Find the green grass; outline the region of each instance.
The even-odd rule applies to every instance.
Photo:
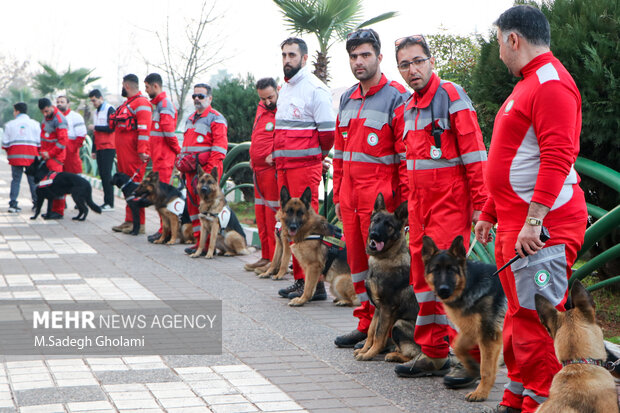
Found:
[[[230,206],[232,210],[233,210],[242,224],[252,226],[256,226],[255,218],[254,203],[242,201],[243,202],[231,203]]]
[[[620,344],[620,302],[618,294],[607,288],[603,288],[591,293],[595,303],[597,315],[600,324],[603,326],[605,338],[616,343]],[[600,281],[598,277],[590,275],[581,280],[584,286],[588,287],[593,285]]]

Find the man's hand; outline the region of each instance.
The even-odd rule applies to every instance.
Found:
[[[50,158],[49,153],[46,151],[42,151],[41,153],[40,151],[40,156],[45,160],[51,159]]]
[[[89,131],[93,131],[95,130],[95,126],[92,124],[90,125],[88,125],[88,129]]]
[[[92,159],[96,159],[96,152],[92,152],[91,155],[91,157]]]
[[[332,165],[332,161],[327,158],[324,158],[322,162],[322,172],[323,174],[327,173]]]
[[[148,161],[149,157],[149,155],[145,153],[139,153],[138,155],[141,161],[144,162]]]
[[[487,221],[479,220],[475,223],[475,228],[474,230],[476,238],[479,242],[486,246],[493,239],[492,235],[490,231],[494,225],[493,223]]]
[[[525,223],[522,228],[518,236],[515,246],[516,251],[521,258],[525,257],[524,251],[529,255],[536,254],[537,251],[543,248],[545,244],[540,240],[541,228],[543,228],[539,225],[532,225]]]
[[[338,219],[342,222],[342,217],[340,208],[340,204],[338,203],[339,204],[335,204],[335,212]]]
[[[472,216],[472,223],[475,225],[477,223],[482,212],[483,211],[478,210],[474,210]]]
[[[274,164],[272,154],[269,154],[265,159],[265,161],[267,164],[272,166]]]

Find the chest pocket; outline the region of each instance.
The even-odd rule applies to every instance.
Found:
[[[388,113],[376,110],[370,109],[363,109],[359,117],[365,118],[364,126],[375,129],[379,131],[388,123],[389,117]]]
[[[302,120],[305,116],[305,103],[302,99],[296,98],[292,98],[288,110],[288,114],[289,119]]]
[[[210,127],[207,125],[203,123],[200,123],[196,125],[195,128],[196,133],[201,135],[206,136],[210,131]]]

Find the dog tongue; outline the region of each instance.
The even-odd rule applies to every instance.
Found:
[[[377,251],[381,251],[382,250],[384,246],[384,242],[376,242],[375,240],[375,246]]]

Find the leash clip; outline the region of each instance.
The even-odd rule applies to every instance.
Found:
[[[614,371],[617,366],[620,365],[620,359],[619,359],[614,362],[609,361],[605,363],[605,367],[609,372]]]

